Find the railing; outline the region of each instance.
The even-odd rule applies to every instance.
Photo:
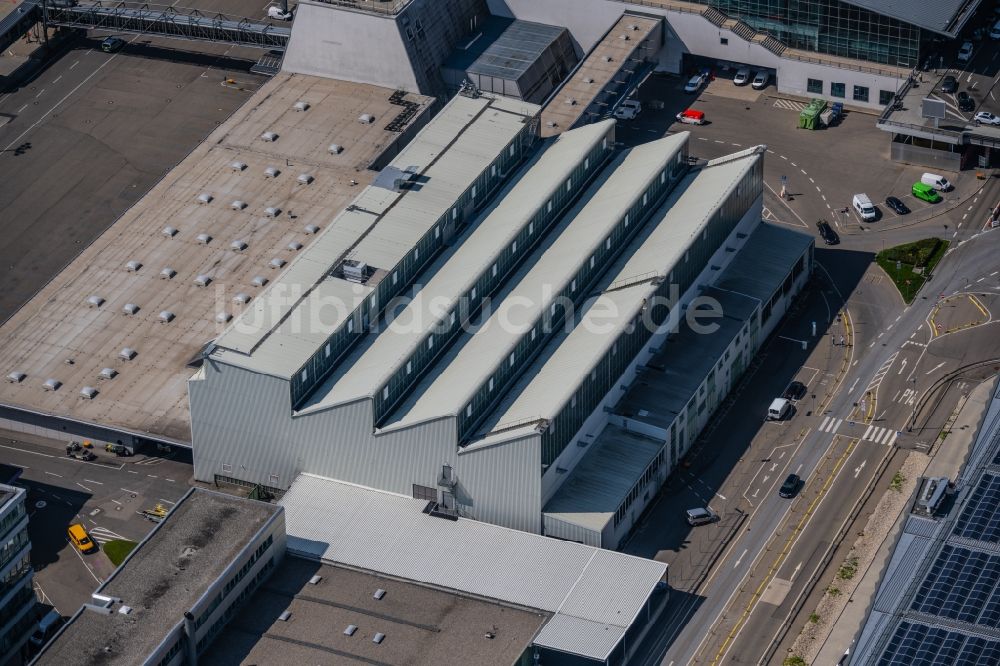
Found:
[[[506,431],[508,431],[534,424],[538,424],[540,426],[547,425],[547,420],[540,415],[503,423],[497,425],[492,428],[489,433],[491,435]]]
[[[411,0],[314,0],[317,2],[353,9],[360,11],[369,13],[382,14],[389,16],[398,14]]]
[[[741,20],[737,20],[730,28],[734,33],[749,42],[753,42],[759,33],[749,25]]]

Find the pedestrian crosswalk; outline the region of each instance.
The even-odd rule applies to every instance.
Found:
[[[806,107],[806,103],[783,99],[775,99],[773,106],[777,108],[781,108],[793,111],[801,111]]]
[[[125,539],[122,536],[108,529],[100,527],[94,527],[89,530],[89,533],[93,540],[101,544],[107,543],[108,541]]]
[[[893,429],[874,425],[858,424],[848,421],[849,426],[858,428],[857,432],[861,432],[860,428],[865,428],[860,437],[863,440],[886,446],[892,446],[895,442],[900,432]],[[838,432],[839,428],[843,425],[845,419],[828,416],[823,419],[818,429],[819,431],[833,434]],[[854,433],[850,433],[850,436],[858,436]]]

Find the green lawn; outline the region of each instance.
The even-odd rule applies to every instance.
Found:
[[[897,287],[905,303],[911,303],[922,286],[930,277],[933,270],[948,249],[949,241],[937,238],[930,238],[889,248],[876,254],[876,262],[889,276]],[[916,267],[921,272],[913,272]]]
[[[102,545],[102,549],[113,564],[117,567],[129,554],[138,544],[135,542],[127,540],[111,540]]]

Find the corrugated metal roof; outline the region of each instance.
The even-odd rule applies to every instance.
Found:
[[[667,571],[663,563],[462,518],[452,521],[423,514],[424,501],[301,473],[279,503],[285,508],[289,550],[303,555],[553,613],[557,623],[539,635],[538,644],[603,660],[641,611],[647,598]],[[610,626],[605,640],[593,636],[595,626]]]
[[[590,449],[572,471],[570,476],[543,508],[543,513],[599,533],[612,517],[638,479],[664,444],[613,425],[608,425],[591,445]]]
[[[365,352],[318,401],[323,404],[336,404],[345,400],[373,394],[441,323],[460,297],[471,289],[479,278],[511,243],[539,210],[543,208],[595,145],[599,144],[614,126],[614,120],[607,120],[563,134],[543,152],[526,171],[522,171],[516,182],[500,194],[489,212],[433,274],[430,279]],[[443,413],[437,409],[433,415]]]
[[[939,0],[935,2],[916,2],[912,0],[844,0],[845,3],[875,12],[879,14],[934,31],[954,36],[964,23],[964,20],[955,25],[961,11],[978,4],[978,0]]]
[[[641,279],[636,284],[606,291],[593,301],[570,333],[562,333],[542,353],[537,373],[529,369],[526,374],[534,377],[505,410],[502,406],[495,421],[496,426],[537,418],[552,419],[629,324],[658,286],[649,281],[655,276],[667,276],[743,177],[761,157],[755,148],[714,162],[686,177],[674,190],[651,222],[652,230],[609,282],[611,286]]]
[[[584,196],[576,207],[567,214],[559,234],[520,280],[494,309],[493,314],[475,333],[402,417],[403,423],[414,423],[442,414],[456,414],[511,352],[573,278],[646,189],[677,156],[687,142],[690,134],[684,132],[634,148],[621,155],[590,190],[597,190],[592,196]],[[570,136],[581,130],[574,130],[561,136]]]
[[[545,51],[566,29],[562,27],[553,26],[525,21],[514,21],[485,51],[480,57],[467,68],[468,72],[514,81],[518,80]]]
[[[254,350],[269,336],[282,333],[278,323],[302,303],[309,290],[326,278],[341,256],[360,260],[375,268],[389,270],[397,264],[524,127],[525,119],[537,113],[538,107],[529,103],[503,98],[457,96],[425,127],[388,166],[395,169],[415,171],[426,178],[421,187],[397,192],[374,185],[366,187],[353,202],[321,230],[313,244],[294,258],[285,272],[258,297],[246,314],[236,319],[217,341],[219,347],[241,353],[241,357],[220,352],[219,359],[270,374],[289,377],[318,347],[299,353],[263,353],[258,357]],[[331,323],[331,332],[343,322]],[[351,312],[345,309],[343,317]]]

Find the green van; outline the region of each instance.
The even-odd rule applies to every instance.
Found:
[[[931,186],[921,182],[915,182],[912,187],[912,194],[919,199],[932,203],[938,203],[942,198],[935,189]]]

